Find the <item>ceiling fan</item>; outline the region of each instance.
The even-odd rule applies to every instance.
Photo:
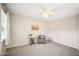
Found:
[[[51,17],[53,14],[51,9],[46,8],[42,8],[41,12],[40,10],[40,15],[47,18]]]

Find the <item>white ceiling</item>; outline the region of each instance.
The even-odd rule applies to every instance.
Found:
[[[8,9],[9,9],[11,13],[13,13],[24,16],[28,17],[39,20],[47,20],[45,21],[57,20],[68,17],[78,15],[79,13],[79,4],[74,3],[76,4],[66,4],[62,3],[64,4],[60,4],[56,3],[58,4],[54,3],[9,3],[7,4],[6,5]],[[53,14],[52,17],[46,18],[40,15],[40,12],[44,6],[45,8],[50,9],[51,9]]]

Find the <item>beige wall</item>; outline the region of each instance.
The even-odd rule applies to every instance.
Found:
[[[1,54],[1,14],[0,16],[0,56]]]
[[[36,20],[25,17],[13,14],[12,13],[10,18],[11,18],[10,24],[12,25],[10,25],[11,29],[11,41],[12,39],[11,43],[12,41],[11,47],[17,46],[21,45],[28,44],[28,39],[29,41],[28,36],[31,32],[32,34],[31,30],[31,26],[34,22],[34,24],[38,24],[39,26],[39,31],[33,34],[35,35],[41,34],[45,34],[46,36],[47,30],[46,29],[47,25],[46,27],[46,22],[39,20],[41,21],[37,20]],[[38,34],[36,34],[36,33],[37,33]]]
[[[76,48],[79,48],[78,45],[79,43],[77,42],[79,42],[77,38],[77,16],[73,17],[71,17],[60,20],[56,21],[53,21],[49,23],[49,29],[50,33],[49,31],[49,37],[51,37],[54,41],[68,46]]]
[[[78,17],[78,49],[79,47],[79,15]]]
[[[0,56],[1,54],[1,13],[0,15]],[[1,3],[0,5],[0,14],[1,12]]]
[[[0,16],[0,56],[1,54],[1,14]]]

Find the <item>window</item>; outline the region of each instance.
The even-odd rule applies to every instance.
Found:
[[[1,41],[6,40],[7,40],[7,16],[5,12],[1,9]]]

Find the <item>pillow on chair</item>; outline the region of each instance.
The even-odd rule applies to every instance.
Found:
[[[46,39],[45,35],[39,35],[37,38],[37,43],[40,43],[45,44],[46,43]]]

